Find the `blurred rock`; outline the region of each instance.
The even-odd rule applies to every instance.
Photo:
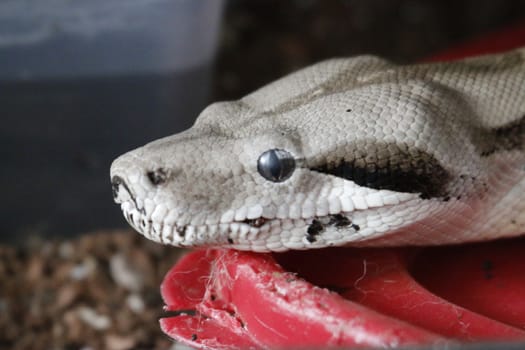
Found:
[[[77,311],[79,317],[83,322],[97,331],[109,329],[112,324],[111,320],[108,316],[101,314],[97,312],[91,308],[87,307],[80,307]]]
[[[118,285],[122,287],[131,291],[138,291],[142,289],[144,284],[142,275],[139,270],[134,267],[132,262],[122,253],[118,253],[111,256],[110,261],[110,270],[111,276],[114,282]]]
[[[72,241],[42,243],[33,239],[29,245],[17,248],[0,245],[0,344],[0,348],[37,350],[54,349],[169,349],[173,342],[162,334],[158,325],[158,318],[163,306],[159,292],[160,283],[168,268],[174,264],[181,253],[180,249],[154,244],[132,231],[113,231],[87,235]]]

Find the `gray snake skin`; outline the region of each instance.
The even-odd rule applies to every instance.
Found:
[[[399,66],[374,56],[362,56],[324,61],[284,77],[236,101],[214,103],[205,109],[191,128],[181,133],[158,140],[120,156],[112,165],[111,170],[114,197],[131,226],[148,238],[161,243],[184,247],[217,246],[256,251],[278,251],[350,245],[359,246],[432,245],[478,241],[518,235],[525,232],[525,48],[501,54],[483,56],[451,62]]]

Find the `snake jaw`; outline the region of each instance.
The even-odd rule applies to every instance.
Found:
[[[168,220],[168,214],[156,215],[162,205],[146,205],[144,200],[124,193],[130,190],[126,186],[116,199],[121,202],[121,208],[127,222],[136,230],[149,239],[164,244],[187,247],[222,246],[242,250],[248,250],[261,252],[311,249],[344,244],[352,241],[356,242],[375,235],[380,231],[385,231],[386,227],[378,231],[377,223],[367,223],[366,218],[370,214],[364,214],[365,210],[358,210],[351,212],[343,212],[305,218],[273,218],[261,217],[224,222],[195,224],[183,223],[172,218]],[[417,195],[410,194],[401,197],[404,203],[417,199]],[[379,209],[390,210],[395,205],[386,205]],[[390,230],[396,227],[397,223],[391,223],[387,225]],[[399,200],[396,205],[400,204]]]

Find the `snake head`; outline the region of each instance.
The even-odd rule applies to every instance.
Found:
[[[496,179],[498,166],[518,161],[515,150],[521,143],[497,142],[507,129],[521,141],[521,127],[496,126],[484,115],[498,100],[485,106],[477,91],[488,87],[500,68],[489,60],[435,65],[397,66],[372,56],[362,56],[351,59],[330,60],[302,70],[266,86],[240,100],[213,104],[203,111],[193,127],[181,133],[155,141],[121,156],[112,163],[111,176],[115,201],[120,204],[127,221],[138,231],[157,242],[179,246],[224,246],[251,251],[277,251],[348,245],[442,244],[483,238],[479,229],[495,225],[488,221],[490,210],[523,176],[523,168],[509,169],[511,175],[503,181]],[[478,86],[471,94],[457,78],[458,72],[468,70],[480,73],[467,81]],[[521,110],[515,110],[508,120],[516,120]],[[503,69],[511,70],[516,66],[509,63]],[[494,93],[507,90],[495,86]],[[518,79],[507,73],[507,79]]]

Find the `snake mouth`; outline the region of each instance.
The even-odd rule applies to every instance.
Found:
[[[158,243],[182,247],[221,247],[260,252],[278,252],[290,250],[304,250],[346,245],[353,242],[359,244],[391,230],[399,228],[403,223],[399,216],[391,215],[387,211],[395,209],[396,205],[385,205],[380,208],[374,208],[314,216],[305,218],[271,218],[263,216],[248,219],[234,220],[227,222],[217,222],[194,224],[187,220],[182,221],[179,216],[166,213],[162,216],[157,213],[158,206],[146,204],[147,200],[132,195],[121,189],[118,196],[125,219],[137,231],[147,238]],[[370,220],[371,214],[370,210],[379,210],[385,211],[384,220]],[[397,204],[405,204],[411,199],[407,198]],[[380,219],[380,215],[373,214]]]
[[[259,217],[226,223],[205,224],[199,225],[183,224],[161,220],[154,220],[151,215],[154,210],[147,210],[136,205],[142,201],[129,199],[121,203],[121,208],[126,221],[137,231],[147,238],[159,243],[183,247],[202,247],[219,246],[241,250],[249,250],[258,252],[281,251],[296,249],[302,250],[312,248],[319,248],[332,245],[343,240],[345,235],[359,233],[361,227],[344,214],[336,214],[303,219],[288,219]]]
[[[181,205],[173,201],[155,199],[156,192],[151,191],[144,194],[134,188],[130,188],[120,176],[112,176],[113,195],[116,203],[119,203],[125,218],[132,227],[147,238],[162,244],[184,247],[222,247],[259,252],[316,249],[333,246],[339,246],[367,240],[397,228],[404,222],[393,212],[395,208],[402,207],[415,198],[420,200],[417,194],[383,193],[383,198],[374,192],[365,197],[359,196],[341,199],[340,212],[331,213],[327,211],[320,213],[318,207],[308,211],[319,214],[301,217],[271,216],[248,217],[249,208],[231,208],[221,214],[211,215],[205,219],[203,213],[199,212],[200,221],[180,209]],[[257,211],[264,214],[264,208]],[[342,211],[347,207],[350,211]]]
[[[162,244],[166,244],[184,247],[221,246],[234,246],[239,237],[244,237],[248,240],[256,240],[255,236],[261,232],[270,230],[273,224],[279,220],[265,218],[249,219],[227,223],[206,224],[198,225],[185,224],[156,220],[152,218],[151,212],[145,210],[145,208],[137,206],[138,201],[129,199],[121,203],[121,209],[126,220],[133,228],[147,238]]]
[[[246,219],[240,222],[246,224],[252,227],[259,228],[263,226],[267,221],[272,220],[264,217],[258,217],[260,218],[250,219]]]
[[[135,230],[143,235],[147,238],[162,244],[167,244],[185,246],[191,246],[191,244],[185,244],[185,235],[188,225],[178,225],[174,223],[169,224],[161,221],[157,222],[151,218],[151,212],[149,216],[144,207],[138,207],[138,200],[128,200],[121,203],[121,209],[126,220]]]

